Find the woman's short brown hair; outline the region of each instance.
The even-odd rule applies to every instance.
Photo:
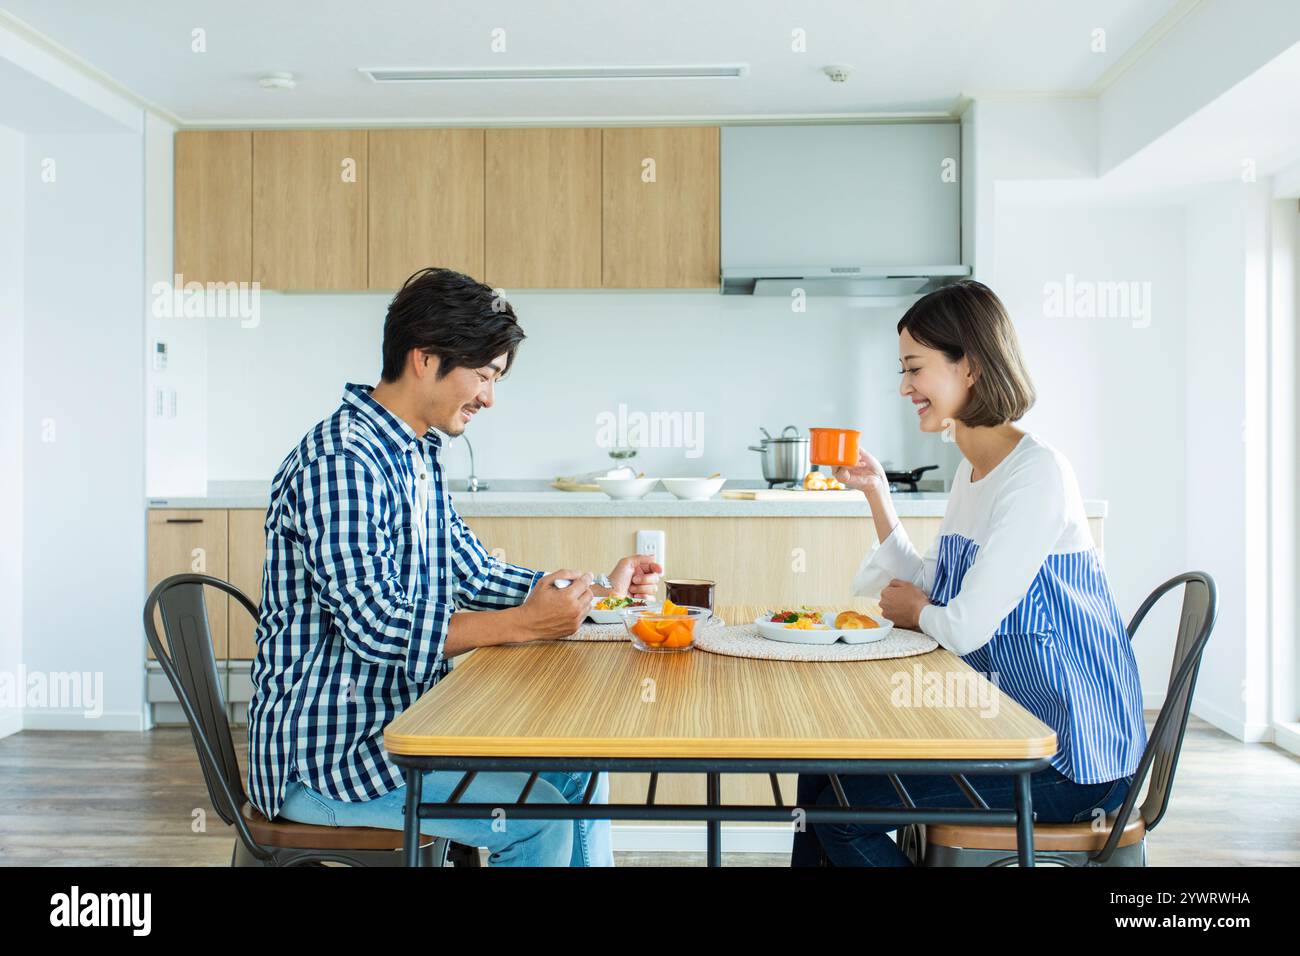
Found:
[[[976,378],[969,396],[957,418],[968,427],[991,427],[1020,419],[1035,402],[1035,391],[1024,364],[1014,326],[1001,301],[986,285],[975,280],[963,279],[923,296],[903,316],[896,327],[899,333],[905,330],[921,345],[942,351],[952,363],[966,357]]]

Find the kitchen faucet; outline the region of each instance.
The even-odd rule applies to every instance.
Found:
[[[480,483],[479,479],[475,473],[474,456],[472,444],[469,440],[467,435],[462,433],[461,437],[466,445],[470,456],[470,472],[466,482],[467,486],[466,490],[471,493],[488,489],[487,483]]]

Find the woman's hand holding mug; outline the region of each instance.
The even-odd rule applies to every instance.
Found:
[[[884,469],[876,458],[864,450],[859,449],[857,465],[851,466],[840,466],[835,468],[833,473],[835,478],[850,488],[861,490],[870,498],[888,496],[889,483]]]

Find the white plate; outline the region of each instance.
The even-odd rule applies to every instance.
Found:
[[[622,612],[627,607],[611,610],[598,610],[593,606],[586,617],[594,623],[601,624],[623,624]],[[630,607],[636,607],[640,610],[658,610],[658,604],[648,603],[640,606],[634,605]]]
[[[838,629],[828,625],[805,629],[788,628],[783,624],[770,621],[771,612],[754,621],[760,636],[770,640],[798,644],[829,645],[841,640],[848,644],[859,644],[872,643],[883,639],[892,629],[892,622],[874,615],[865,615],[878,623],[880,627],[872,629]]]

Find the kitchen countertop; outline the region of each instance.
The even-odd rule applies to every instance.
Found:
[[[466,517],[518,516],[523,517],[783,517],[795,516],[824,517],[854,517],[871,515],[866,501],[738,501],[715,497],[704,501],[681,501],[665,491],[653,492],[640,500],[616,501],[598,492],[563,492],[548,488],[544,490],[491,490],[474,493],[454,490],[449,493],[458,513]],[[212,482],[205,496],[147,498],[148,509],[265,509],[269,498],[269,482]],[[942,517],[949,496],[943,492],[894,493],[894,505],[899,517]],[[1106,518],[1107,501],[1085,498],[1085,511],[1089,518]],[[728,487],[762,487],[763,482],[729,482]],[[527,485],[502,481],[493,485]]]

